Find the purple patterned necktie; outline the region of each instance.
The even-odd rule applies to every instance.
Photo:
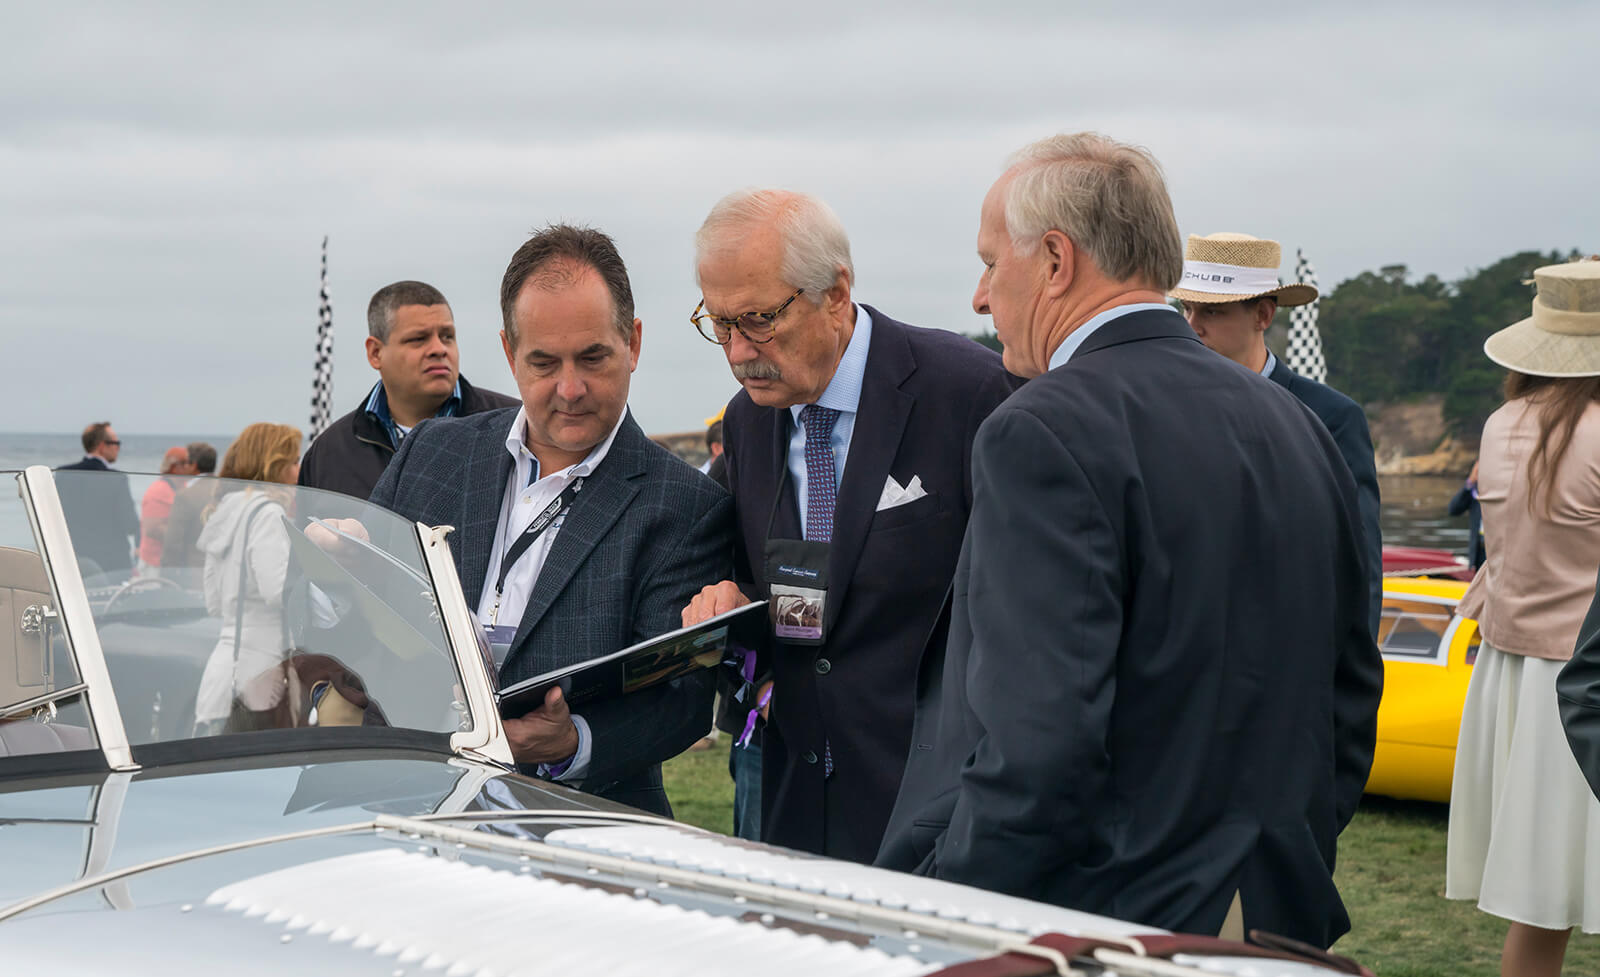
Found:
[[[813,405],[802,407],[800,419],[805,429],[805,457],[807,478],[806,495],[807,507],[804,536],[807,541],[830,542],[832,536],[837,486],[835,459],[831,444],[831,433],[840,413],[836,410]]]
[[[830,542],[833,530],[837,485],[835,459],[831,443],[831,432],[841,412],[812,404],[802,408],[800,419],[805,429],[805,457],[807,474],[805,536],[807,541]],[[829,779],[833,771],[831,742],[824,740],[824,777]]]

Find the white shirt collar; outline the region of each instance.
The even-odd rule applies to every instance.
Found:
[[[505,442],[505,447],[515,460],[518,473],[523,476],[517,480],[522,486],[548,476],[541,475],[538,460],[526,446],[525,439],[528,420],[525,405],[518,410]],[[560,471],[551,474],[569,478],[586,477],[604,460],[622,424],[629,414],[626,407],[609,433],[582,461]]]
[[[1098,314],[1072,331],[1050,357],[1049,369],[1054,370],[1067,362],[1094,332],[1113,320],[1122,316],[1141,311],[1162,310],[1172,311],[1171,306],[1164,303],[1132,303],[1113,307]]]
[[[858,410],[870,344],[872,328],[872,317],[859,302],[855,307],[856,313],[852,336],[827,387],[816,402],[817,406],[853,414]],[[790,408],[793,419],[798,423],[800,412],[805,405],[795,405]]]
[[[1269,348],[1267,358],[1260,372],[1261,376],[1270,378],[1276,368],[1278,360]]]

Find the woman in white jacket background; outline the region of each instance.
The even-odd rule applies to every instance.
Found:
[[[292,492],[277,486],[293,486],[298,478],[301,437],[299,429],[280,424],[258,423],[246,427],[228,449],[219,476],[261,483],[260,487],[224,484],[197,542],[204,559],[203,586],[207,610],[221,621],[217,642],[202,674],[196,702],[196,736],[258,728],[249,715],[273,711],[283,700],[290,678],[284,664],[290,644],[284,622],[284,599],[290,545],[282,518],[291,515]]]

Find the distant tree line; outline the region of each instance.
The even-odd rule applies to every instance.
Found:
[[[1444,419],[1452,434],[1475,439],[1486,417],[1500,404],[1505,371],[1483,356],[1483,343],[1491,333],[1530,315],[1533,270],[1539,267],[1574,260],[1580,253],[1526,251],[1513,254],[1451,283],[1432,275],[1411,282],[1406,265],[1390,265],[1349,278],[1322,297],[1318,324],[1328,368],[1328,382],[1361,404],[1368,406],[1442,394]],[[1286,337],[1288,310],[1281,310],[1268,341],[1281,355]],[[992,331],[968,335],[991,349],[1001,349],[997,336]]]
[[[1531,280],[1535,268],[1576,259],[1580,253],[1526,251],[1514,254],[1455,281],[1446,282],[1433,275],[1409,282],[1406,265],[1390,265],[1343,281],[1322,299],[1318,324],[1328,365],[1328,382],[1362,404],[1402,401],[1432,394],[1443,394],[1443,418],[1453,434],[1476,439],[1485,419],[1502,401],[1501,389],[1506,372],[1485,357],[1482,344],[1491,333],[1529,316],[1534,292]]]

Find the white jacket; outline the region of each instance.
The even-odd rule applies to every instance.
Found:
[[[290,544],[283,524],[284,508],[265,493],[253,488],[224,495],[201,531],[197,545],[204,558],[203,587],[208,612],[220,619],[219,638],[202,674],[196,705],[196,722],[228,718],[236,695],[252,710],[272,709],[283,696],[286,678],[278,666],[287,659],[287,640],[282,611]]]

